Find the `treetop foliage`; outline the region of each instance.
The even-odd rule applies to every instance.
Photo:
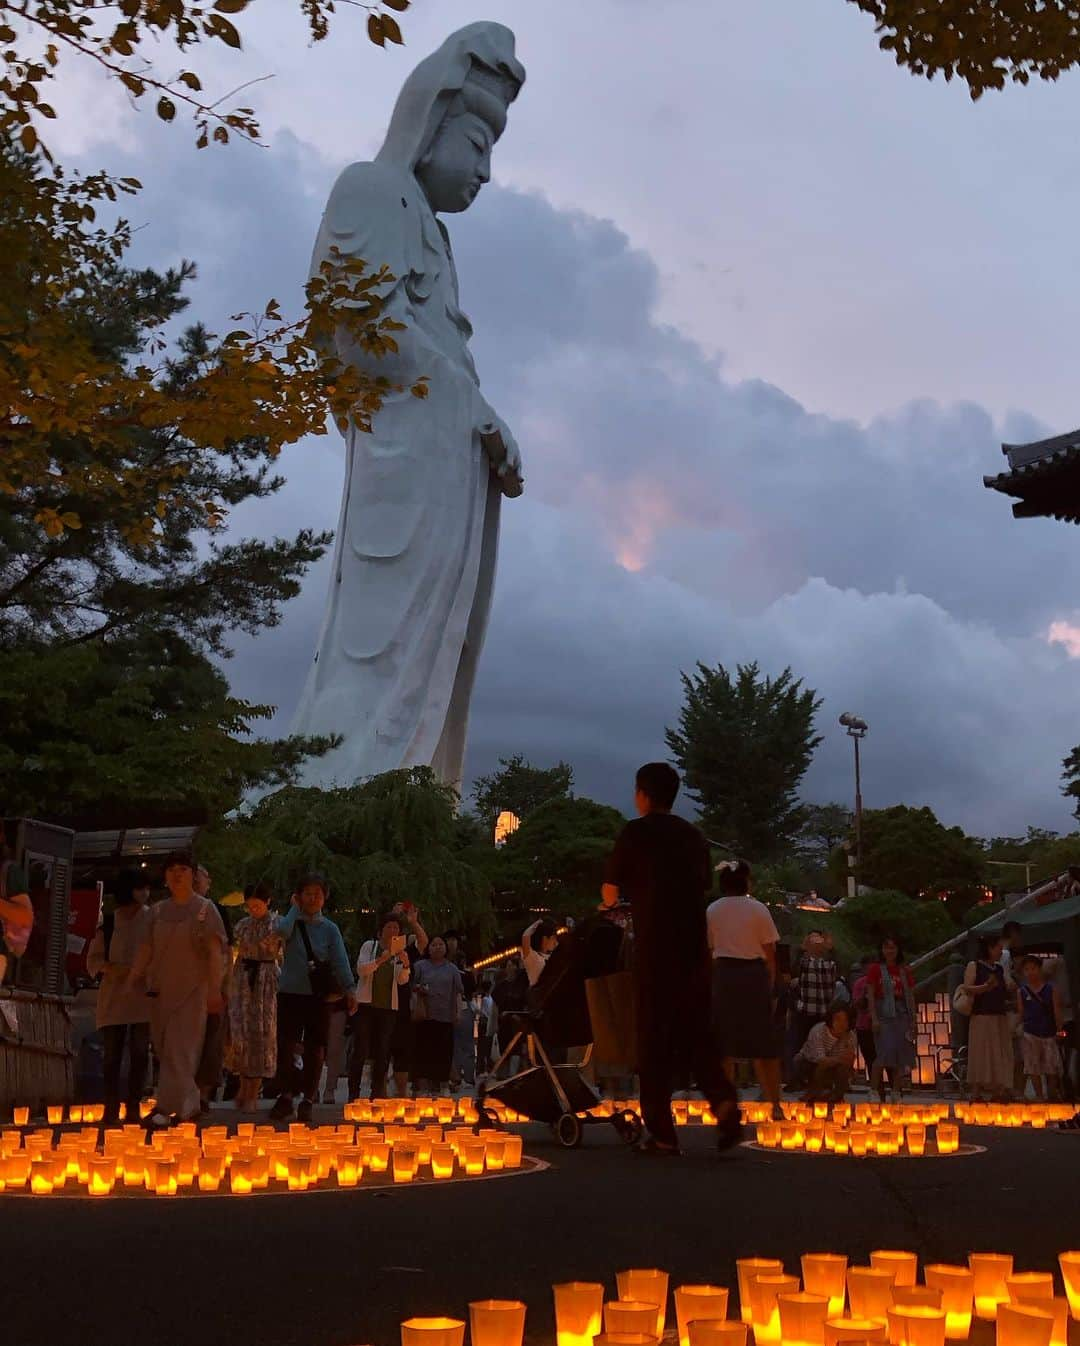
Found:
[[[120,82],[133,102],[154,95],[157,116],[166,123],[175,120],[178,104],[192,114],[201,148],[210,143],[228,144],[231,132],[258,141],[259,127],[253,108],[230,105],[235,94],[210,97],[196,71],[183,68],[174,77],[161,74],[148,51],[166,41],[183,53],[216,42],[238,51],[243,44],[238,16],[249,8],[250,0],[123,0],[107,5],[97,0],[0,0],[0,138],[18,138],[29,153],[41,143],[42,122],[56,118],[55,110],[41,98],[42,88],[59,75],[64,58],[80,57]],[[367,13],[366,37],[377,46],[403,41],[399,24],[389,11],[405,12],[411,0],[384,0],[380,3],[344,2]],[[313,43],[328,37],[336,0],[301,0],[299,5]]]
[[[510,811],[523,821],[537,808],[549,800],[563,798],[570,794],[573,784],[573,769],[562,760],[549,768],[536,768],[520,753],[507,758],[499,758],[499,770],[474,781],[472,796],[478,816],[486,827],[492,828],[500,811]]]
[[[695,675],[682,675],[684,698],[677,730],[666,730],[666,742],[685,779],[687,791],[700,807],[702,823],[718,842],[731,845],[749,860],[767,860],[788,850],[801,821],[797,788],[821,739],[812,732],[821,700],[786,668],[777,678],[762,675],[757,662],[737,666],[733,677],[721,664],[712,669],[699,662]]]
[[[956,77],[967,83],[973,101],[987,90],[1002,90],[1008,81],[1027,85],[1032,75],[1051,81],[1080,62],[1080,6],[1072,0],[848,0],[874,18],[881,48],[894,54],[897,64],[931,80],[939,72],[948,81]]]

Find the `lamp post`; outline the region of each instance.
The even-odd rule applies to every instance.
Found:
[[[868,731],[868,724],[862,719],[846,711],[839,718],[839,723],[844,727],[854,746],[855,782],[855,838],[854,873],[849,873],[849,897],[855,897],[857,889],[856,878],[861,875],[862,859],[862,811],[860,743]],[[853,860],[849,851],[849,866]]]

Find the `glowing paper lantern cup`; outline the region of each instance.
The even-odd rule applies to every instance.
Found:
[[[766,1274],[754,1277],[750,1289],[752,1324],[756,1346],[778,1346],[781,1340],[781,1331],[778,1299],[781,1294],[795,1294],[799,1288],[799,1278],[782,1274]]]
[[[928,1286],[893,1286],[892,1301],[894,1306],[913,1306],[917,1305],[941,1310],[943,1294],[939,1288]]]
[[[943,1310],[924,1305],[896,1305],[888,1309],[888,1338],[891,1346],[945,1346],[948,1314]]]
[[[865,1267],[849,1267],[847,1274],[848,1297],[852,1316],[871,1319],[883,1324],[887,1321],[887,1311],[892,1302],[892,1292],[895,1276],[895,1269],[875,1266]]]
[[[607,1333],[655,1336],[657,1305],[644,1301],[618,1299],[607,1303],[604,1308],[604,1326]]]
[[[1043,1300],[1052,1300],[1054,1296],[1054,1286],[1052,1273],[1037,1272],[1014,1273],[1006,1278],[1006,1287],[1010,1301],[1014,1303]]]
[[[469,1303],[471,1346],[522,1346],[526,1313],[526,1307],[523,1302],[514,1300],[486,1300]]]
[[[966,1340],[970,1330],[973,1304],[974,1284],[974,1273],[970,1268],[944,1264],[936,1264],[924,1268],[924,1278],[927,1286],[940,1289],[942,1293],[942,1307],[946,1315],[946,1337],[951,1340]]]
[[[1059,1263],[1072,1317],[1080,1321],[1080,1250],[1063,1252],[1059,1254]]]
[[[741,1320],[748,1325],[752,1320],[750,1289],[753,1280],[757,1275],[768,1274],[780,1274],[784,1271],[782,1263],[778,1259],[752,1258],[737,1259],[736,1264],[739,1294]]]
[[[463,1346],[465,1327],[464,1321],[443,1317],[415,1317],[401,1323],[401,1346]]]
[[[1009,1254],[987,1253],[969,1253],[969,1265],[975,1277],[974,1290],[975,1313],[978,1318],[990,1321],[996,1320],[998,1305],[1010,1301],[1006,1281],[1013,1273],[1013,1256]]]
[[[668,1296],[669,1276],[666,1271],[654,1269],[631,1269],[617,1273],[617,1286],[620,1299],[651,1303],[656,1307],[657,1314],[656,1336],[662,1336],[666,1326],[666,1311]]]
[[[829,1302],[827,1296],[803,1292],[778,1295],[781,1337],[786,1346],[824,1346],[824,1325],[828,1316]]]
[[[603,1311],[604,1289],[600,1283],[571,1282],[553,1285],[557,1346],[592,1346],[593,1338],[600,1333]],[[407,1346],[420,1346],[417,1342]]]
[[[1050,1346],[1054,1325],[1054,1318],[1049,1306],[1045,1309],[1032,1303],[1019,1303],[1012,1302],[999,1304],[997,1320],[997,1346]]]
[[[717,1319],[691,1319],[688,1324],[688,1332],[689,1346],[747,1346],[748,1325],[740,1321],[730,1322]]]
[[[841,1317],[841,1318],[826,1320],[824,1334],[824,1346],[841,1346],[841,1343],[856,1342],[886,1342],[886,1326],[879,1321],[858,1317]]]
[[[657,1339],[650,1334],[630,1333],[600,1333],[593,1340],[593,1346],[656,1346]]]
[[[729,1294],[728,1288],[708,1285],[686,1285],[675,1288],[675,1304],[678,1329],[679,1346],[689,1346],[689,1325],[691,1321],[726,1320]]]
[[[808,1293],[825,1296],[828,1300],[828,1318],[837,1319],[843,1315],[846,1295],[846,1275],[848,1260],[846,1255],[826,1253],[806,1253],[801,1259],[803,1286]]]
[[[917,1257],[915,1253],[904,1250],[879,1250],[870,1253],[870,1266],[894,1271],[894,1286],[914,1286],[917,1278]]]

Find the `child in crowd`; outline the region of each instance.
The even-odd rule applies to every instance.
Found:
[[[225,1067],[241,1079],[235,1101],[241,1111],[255,1111],[264,1079],[274,1078],[277,1068],[277,1003],[278,957],[282,947],[282,940],[270,911],[272,893],[268,886],[260,883],[247,891],[245,899],[246,916],[235,926],[236,956],[228,1002],[228,1043]]]
[[[856,1041],[850,1009],[845,1005],[833,1005],[826,1019],[812,1028],[805,1043],[795,1059],[796,1074],[809,1086],[804,1101],[842,1101],[847,1090],[856,1055]]]
[[[1036,1098],[1060,1098],[1062,1063],[1058,1040],[1063,1033],[1062,1007],[1056,987],[1045,979],[1041,959],[1029,954],[1022,958],[1019,970],[1024,978],[1017,991],[1017,1007],[1023,1024],[1022,1055],[1025,1080],[1031,1082]]]

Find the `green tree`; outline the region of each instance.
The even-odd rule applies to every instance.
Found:
[[[627,819],[617,810],[584,797],[550,799],[535,809],[500,850],[496,884],[500,911],[516,910],[522,919],[534,908],[547,909],[559,914],[581,915],[597,907],[606,861]]]
[[[108,640],[58,647],[10,651],[0,656],[0,763],[6,812],[63,819],[104,812],[133,819],[160,811],[180,811],[215,821],[239,805],[246,791],[288,783],[308,754],[324,750],[328,740],[303,739],[267,740],[252,736],[254,727],[273,713],[273,707],[249,704],[232,697],[221,670],[174,633],[128,634]]]
[[[881,48],[892,53],[898,64],[928,79],[941,72],[947,81],[957,77],[967,83],[972,99],[978,99],[985,90],[1004,88],[1007,80],[1027,85],[1032,75],[1051,81],[1080,62],[1080,7],[1068,0],[848,0],[874,18]]]
[[[74,436],[53,438],[50,457],[67,484],[61,503],[54,483],[0,494],[0,649],[52,647],[169,632],[179,634],[196,649],[224,655],[227,630],[255,631],[278,622],[282,603],[297,594],[305,569],[322,555],[332,535],[304,529],[292,539],[245,539],[223,543],[203,502],[216,498],[230,507],[272,496],[284,481],[270,470],[267,441],[238,427],[234,436],[193,440],[177,422],[167,421],[152,429],[136,426],[124,432],[123,456],[129,487],[122,500],[102,501],[96,489],[76,484],[101,460],[102,448]],[[183,313],[189,303],[183,289],[195,272],[189,263],[160,275],[150,270],[132,271],[110,263],[84,275],[78,299],[62,305],[74,345],[89,344],[97,359],[119,371],[152,345],[160,328]],[[162,384],[171,394],[184,398],[215,358],[206,330],[196,324],[183,334]],[[61,506],[74,512],[82,525],[50,534],[40,521]],[[164,470],[179,483],[167,510],[159,509],[158,480]],[[140,530],[146,517],[159,518],[154,544],[148,547]]]
[[[902,943],[908,958],[927,952],[957,933],[956,924],[943,903],[920,901],[904,893],[893,890],[877,890],[861,893],[845,902],[837,915],[846,929],[850,940],[865,953],[875,952],[883,935],[894,934]]]
[[[796,790],[821,739],[812,732],[821,700],[786,668],[776,679],[761,675],[757,662],[737,666],[734,678],[722,665],[712,669],[699,662],[695,676],[682,675],[684,698],[677,730],[666,730],[666,743],[684,775],[688,791],[699,807],[703,826],[719,841],[730,844],[750,860],[770,860],[791,846],[801,820]]]
[[[834,850],[850,836],[853,819],[852,811],[848,806],[838,803],[804,804],[800,807],[799,826],[795,841],[796,852],[804,862],[821,867],[826,865]]]
[[[490,832],[500,811],[508,810],[524,821],[541,805],[551,800],[565,798],[570,794],[573,784],[573,771],[570,765],[562,761],[549,768],[536,768],[519,753],[511,757],[499,759],[499,770],[477,779],[473,784],[472,797],[481,823]]]
[[[457,820],[457,793],[437,780],[430,768],[419,767],[383,773],[349,788],[328,790],[288,787],[266,797],[248,813],[200,836],[198,850],[224,891],[264,879],[272,884],[282,904],[305,870],[323,871],[331,884],[333,913],[353,948],[372,932],[379,913],[400,899],[414,902],[429,933],[451,925],[465,929],[478,944],[489,938],[494,928],[489,881],[465,856]]]
[[[946,900],[958,915],[982,896],[984,877],[983,854],[977,841],[965,835],[959,827],[946,828],[928,807],[916,808],[900,805],[885,809],[864,811],[862,819],[862,865],[858,875],[860,884],[871,888],[899,891],[914,899]],[[846,855],[836,852],[831,863],[838,880],[843,880],[836,867],[846,870]]]

